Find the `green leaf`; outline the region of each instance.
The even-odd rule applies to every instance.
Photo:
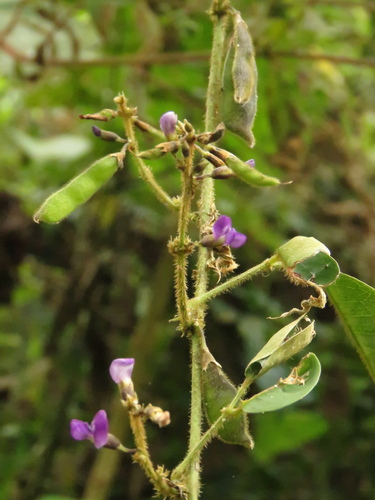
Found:
[[[316,282],[315,283],[320,286],[327,286],[334,283],[340,273],[340,269],[338,264],[331,256],[324,252],[320,251],[311,257],[304,260],[296,265],[292,273],[299,275],[303,280]]]
[[[308,258],[313,256],[319,252],[323,252],[330,255],[330,251],[324,244],[312,237],[296,236],[277,249],[276,253],[286,268],[293,268],[300,262]]]
[[[12,133],[12,138],[22,150],[29,156],[37,161],[47,162],[50,161],[63,161],[67,162],[75,160],[87,154],[91,147],[91,142],[88,137],[70,134],[60,134],[62,135],[42,139],[32,137],[19,130],[14,130]]]
[[[210,362],[202,373],[203,399],[205,412],[208,423],[211,425],[221,416],[221,410],[228,405],[235,397],[237,390],[220,367],[214,362]],[[218,430],[218,438],[227,443],[232,444],[238,444],[249,448],[253,448],[253,442],[249,433],[247,416],[240,412],[232,416],[228,416],[225,424]]]
[[[344,325],[345,329],[358,352],[371,377],[375,381],[375,289],[355,278],[341,272],[335,283],[327,287],[326,290],[330,300]]]
[[[294,335],[282,344],[263,364],[258,376],[262,375],[269,370],[287,360],[298,353],[308,345],[312,340],[315,336],[314,323],[313,321],[311,324],[304,329]]]
[[[257,394],[248,400],[244,401],[242,405],[243,411],[247,413],[260,413],[277,410],[286,406],[290,405],[306,396],[315,386],[319,379],[321,371],[320,363],[317,357],[313,353],[309,353],[303,358],[298,366],[294,368],[289,376],[285,379],[280,379],[277,384]]]
[[[256,367],[262,366],[260,362],[270,356],[280,347],[287,337],[304,317],[304,315],[298,318],[294,321],[283,327],[278,332],[274,334],[266,344],[257,354],[250,362],[246,368],[245,373],[246,376],[256,372],[261,371]]]

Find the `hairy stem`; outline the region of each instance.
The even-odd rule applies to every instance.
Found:
[[[189,155],[180,166],[182,179],[182,191],[180,201],[178,223],[178,230],[177,239],[170,243],[169,247],[175,258],[175,287],[177,307],[180,321],[181,330],[186,333],[191,325],[191,319],[188,313],[187,276],[187,265],[188,255],[192,252],[193,246],[188,236],[187,231],[190,217],[191,205],[194,194],[192,171],[192,163],[194,151],[193,145],[189,146]]]
[[[225,48],[224,44],[226,19],[225,11],[229,6],[226,1],[214,0],[212,4],[211,15],[214,24],[213,35],[213,45],[211,55],[210,72],[206,104],[205,131],[214,130],[220,121],[220,109],[222,72],[225,55]],[[192,375],[190,432],[188,452],[187,456],[191,456],[201,439],[202,413],[202,397],[201,380],[202,362],[201,355],[202,351],[205,304],[196,307],[194,319],[196,326],[191,333],[191,357]],[[215,211],[213,179],[205,178],[202,183],[199,205],[199,225],[201,233],[211,216]],[[194,455],[186,470],[187,487],[189,494],[189,500],[195,500],[199,499],[200,483],[200,449]],[[207,291],[208,280],[207,263],[209,256],[207,248],[199,247],[195,287],[195,296],[203,295]],[[211,165],[207,169],[212,170]]]
[[[216,436],[221,427],[224,423],[227,416],[229,414],[235,409],[239,401],[240,401],[247,391],[254,379],[253,377],[247,377],[239,388],[235,396],[229,405],[223,410],[221,415],[201,437],[201,438],[194,448],[190,451],[183,461],[175,470],[172,477],[179,477],[180,475],[184,475],[186,469],[189,469],[196,458],[204,448],[211,440],[212,438]]]
[[[200,307],[220,294],[224,293],[238,286],[251,279],[255,276],[261,273],[265,273],[273,270],[274,264],[278,262],[278,257],[273,256],[265,260],[259,264],[238,275],[235,276],[225,282],[206,292],[198,296],[196,296],[189,301],[189,306],[191,310]]]

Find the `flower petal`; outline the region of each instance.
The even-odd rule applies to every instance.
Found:
[[[91,438],[93,434],[90,425],[86,422],[80,421],[82,420],[72,419],[70,423],[70,429],[71,437],[76,440],[82,440],[89,439]]]
[[[100,410],[94,417],[91,426],[93,434],[94,443],[96,448],[100,448],[104,446],[107,442],[108,438],[108,421],[107,416],[105,410]]]
[[[231,230],[231,219],[229,216],[221,215],[216,221],[213,226],[213,233],[215,240],[219,239],[219,238],[227,233]]]
[[[236,231],[237,230],[233,229],[226,235],[226,244],[231,246],[232,248],[236,248],[240,247],[245,243],[247,239],[246,235]]]
[[[134,358],[120,358],[114,360],[111,364],[109,370],[111,376],[115,383],[120,383],[121,381],[126,382],[130,381],[135,362]]]

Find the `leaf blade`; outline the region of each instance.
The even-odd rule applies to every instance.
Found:
[[[374,382],[375,382],[375,289],[359,280],[341,272],[336,282],[326,288],[329,298],[343,324],[348,335]]]
[[[277,384],[257,394],[248,400],[244,401],[242,405],[242,410],[246,413],[260,413],[277,410],[294,403],[306,396],[315,386],[320,378],[321,368],[319,360],[313,353],[309,353],[303,358],[298,366],[292,370],[290,376],[285,379],[281,379]],[[303,378],[303,384],[298,378]]]

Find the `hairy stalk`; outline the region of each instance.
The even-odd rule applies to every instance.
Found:
[[[213,22],[213,45],[211,54],[209,82],[206,103],[205,131],[214,130],[220,121],[221,83],[225,52],[224,39],[225,41],[226,10],[230,6],[226,0],[214,0],[210,12]],[[202,399],[201,380],[202,362],[201,355],[202,351],[205,304],[196,308],[194,320],[196,325],[191,334],[191,365],[192,369],[191,392],[191,411],[188,456],[195,450],[201,438],[202,414]],[[209,221],[210,217],[215,211],[213,179],[205,178],[202,183],[199,205],[199,223],[200,231]],[[198,500],[200,490],[200,449],[194,456],[186,470],[187,487],[189,494],[189,500]],[[201,296],[206,292],[208,283],[207,263],[209,254],[206,248],[199,247],[198,258],[196,271],[195,296]],[[209,165],[208,169],[207,173],[213,169]]]
[[[152,483],[159,496],[174,498],[176,492],[167,482],[165,478],[162,474],[155,470],[149,455],[147,440],[143,419],[140,414],[135,414],[130,411],[129,416],[130,425],[133,433],[137,449],[137,451],[133,456],[133,460],[139,464],[146,474]]]
[[[190,451],[181,464],[175,469],[173,477],[183,476],[186,469],[189,469],[196,458],[208,443],[215,437],[222,426],[225,422],[225,418],[232,413],[238,403],[246,393],[249,387],[253,381],[255,377],[247,377],[239,388],[235,396],[229,405],[223,410],[221,415],[201,437],[201,438],[194,448]]]
[[[225,282],[206,292],[189,300],[189,306],[192,310],[207,303],[210,300],[221,294],[226,292],[238,286],[251,279],[258,274],[270,272],[274,269],[274,264],[277,264],[278,260],[278,256],[272,256],[259,264],[238,275],[235,276]]]
[[[155,194],[156,198],[168,208],[174,211],[178,209],[179,200],[175,199],[172,199],[158,183],[149,167],[144,163],[142,159],[138,157],[139,151],[138,144],[135,135],[133,125],[134,110],[127,107],[127,101],[124,95],[120,94],[114,100],[118,107],[119,114],[123,120],[125,132],[131,144],[129,150],[133,153],[135,161],[137,165],[139,173],[142,179],[145,180]]]
[[[189,145],[189,155],[180,166],[182,179],[182,191],[180,200],[177,239],[169,243],[169,248],[175,259],[175,286],[176,300],[181,329],[185,334],[191,325],[191,319],[188,313],[187,276],[187,263],[188,255],[193,251],[193,245],[188,236],[187,231],[190,217],[191,205],[194,195],[194,191],[192,171],[192,163],[194,151],[193,145]]]

